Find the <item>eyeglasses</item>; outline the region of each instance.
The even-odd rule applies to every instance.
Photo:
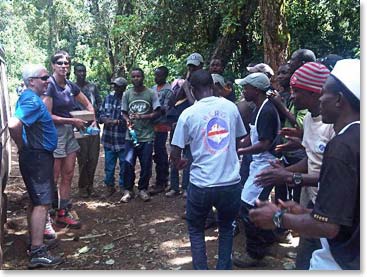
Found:
[[[41,79],[42,81],[46,81],[51,77],[48,75],[44,75],[46,76],[35,77],[31,77],[29,78],[36,79]]]
[[[71,64],[67,61],[62,61],[64,62],[60,61],[57,61],[56,64],[61,66],[62,65],[68,65]]]

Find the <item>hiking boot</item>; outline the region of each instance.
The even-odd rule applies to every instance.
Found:
[[[165,188],[164,186],[159,186],[157,185],[153,187],[149,190],[149,193],[152,195],[160,194],[158,193],[164,192]]]
[[[74,217],[68,210],[64,209],[59,209],[57,215],[56,224],[60,225],[60,226],[64,227],[68,226],[70,228],[75,229],[79,229],[81,228],[81,224],[79,220]]]
[[[147,190],[140,190],[138,194],[138,195],[142,201],[143,200],[145,202],[150,200],[150,196],[149,195],[146,191]]]
[[[62,263],[63,259],[62,258],[57,256],[53,256],[47,251],[47,247],[44,245],[30,251],[30,258],[28,266],[28,268],[47,267],[49,267],[57,265]]]
[[[48,251],[52,249],[54,249],[59,246],[59,240],[57,239],[50,239],[52,240],[44,241],[44,245],[46,246],[47,250]],[[30,258],[31,254],[31,243],[29,243],[27,247],[27,254]]]
[[[123,192],[123,196],[121,198],[119,202],[127,203],[132,199],[133,195],[133,193],[132,192],[128,190],[124,190]]]
[[[238,267],[242,268],[255,267],[260,265],[261,259],[257,259],[250,257],[248,253],[246,252],[245,254],[238,256],[234,256],[233,259],[233,264],[237,266]]]
[[[116,191],[115,187],[113,186],[106,186],[105,191],[103,195],[104,198],[107,198],[113,195]]]
[[[179,194],[179,191],[177,191],[172,189],[170,190],[169,191],[165,193],[165,196],[169,198],[176,196],[180,195]]]
[[[48,214],[48,218],[45,225],[44,234],[44,239],[47,240],[52,240],[57,238],[57,235],[52,225],[51,219],[49,215]]]

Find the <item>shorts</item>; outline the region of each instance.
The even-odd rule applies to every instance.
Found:
[[[52,203],[55,193],[54,176],[53,172],[54,162],[54,158],[52,153],[44,150],[31,150],[27,149],[23,150],[19,153],[19,167],[25,184],[33,206],[48,205]]]
[[[63,124],[59,125],[56,125],[57,132],[58,136],[57,148],[53,151],[54,158],[64,158],[71,153],[77,151],[81,148],[80,147],[74,135],[73,126],[69,124]]]

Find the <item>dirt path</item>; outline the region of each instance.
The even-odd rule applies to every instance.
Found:
[[[74,207],[82,221],[83,225],[80,230],[64,229],[56,229],[60,242],[59,247],[51,251],[62,255],[66,261],[55,269],[129,270],[185,270],[192,269],[190,246],[185,222],[181,217],[184,211],[185,201],[181,196],[174,198],[166,198],[163,193],[152,197],[151,201],[145,203],[138,199],[133,199],[129,204],[117,203],[121,195],[117,193],[107,200],[100,197],[91,198],[86,200],[77,197],[77,182],[78,170],[76,170],[73,185],[73,191]],[[26,253],[27,236],[26,209],[28,197],[20,175],[16,155],[13,150],[13,162],[11,176],[6,191],[8,198],[8,220],[5,230],[4,261],[4,269],[27,269],[28,259]],[[293,252],[299,240],[295,239],[292,244],[275,244],[270,250],[269,256],[265,258],[264,267],[255,269],[277,269],[292,268],[294,260],[287,257],[287,252]],[[207,248],[210,269],[215,268],[217,251],[217,229],[211,229],[206,232]],[[103,189],[103,181],[104,155],[102,150],[95,179],[95,185],[98,195],[102,195]],[[234,238],[234,252],[242,252],[245,244],[242,232]],[[151,183],[155,182],[153,177]]]

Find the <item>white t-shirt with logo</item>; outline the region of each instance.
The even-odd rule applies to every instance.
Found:
[[[171,144],[183,149],[185,145],[189,144],[193,159],[190,171],[190,182],[199,187],[209,187],[233,185],[240,181],[239,171],[240,167],[238,156],[236,150],[236,138],[241,137],[247,134],[240,115],[236,106],[230,101],[223,98],[213,96],[204,98],[194,104],[183,111],[178,120]]]
[[[326,124],[322,122],[321,114],[316,117],[312,117],[310,112],[307,112],[304,118],[303,124],[304,132],[302,144],[305,148],[307,154],[308,162],[308,173],[310,174],[314,173],[319,174],[321,169],[323,154],[327,144],[335,135],[333,124]],[[310,200],[315,203],[316,198],[318,189],[315,187],[302,187],[300,203],[305,208]]]

